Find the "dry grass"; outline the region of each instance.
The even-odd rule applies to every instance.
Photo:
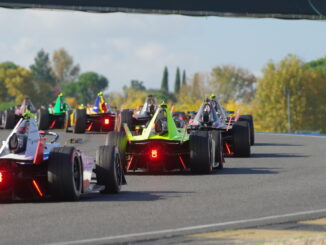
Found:
[[[262,243],[265,245],[326,245],[326,232],[325,235],[319,235],[312,237],[308,237],[292,239],[287,240],[283,241],[275,241]]]

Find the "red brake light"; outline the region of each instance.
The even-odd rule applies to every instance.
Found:
[[[107,118],[104,120],[104,124],[106,125],[109,125],[110,120]]]
[[[0,170],[0,190],[7,189],[11,184],[11,174],[6,170]]]
[[[154,150],[151,150],[151,158],[156,159],[158,156],[158,151],[156,149],[152,149]]]

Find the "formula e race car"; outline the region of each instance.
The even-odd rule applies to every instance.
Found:
[[[239,115],[230,117],[229,118],[228,113],[214,97],[212,100],[212,105],[217,115],[220,120],[226,126],[223,128],[222,135],[225,155],[229,156],[244,157],[250,157],[251,153],[251,128],[249,122],[245,120],[239,120]]]
[[[72,131],[75,133],[85,133],[85,131],[89,131],[106,132],[114,130],[115,126],[116,112],[112,111],[110,105],[106,104],[102,92],[99,92],[95,102],[94,107],[86,107],[82,106],[73,111],[70,110],[66,112],[65,126],[66,132]]]
[[[37,130],[36,122],[32,114],[26,115],[20,120],[0,149],[0,200],[5,201],[43,199],[51,198],[55,200],[66,201],[70,201],[77,200],[81,194],[96,190],[102,191],[104,193],[116,193],[120,191],[120,187],[125,181],[119,155],[116,149],[110,146],[100,146],[97,156],[97,162],[96,164],[94,158],[87,156],[81,151],[74,148],[66,146],[62,147],[56,142],[59,137],[56,133]],[[93,170],[96,174],[97,182],[91,184]],[[46,136],[53,136],[54,138],[50,143],[46,143]]]
[[[228,111],[220,104],[215,95],[216,94],[212,94],[210,97],[211,100],[217,113],[229,124],[230,124],[229,127],[233,127],[232,126],[236,121],[235,119],[237,119],[237,121],[246,121],[248,122],[250,130],[250,145],[254,145],[255,140],[254,129],[254,125],[253,116],[251,115],[246,115],[232,116],[233,113],[234,115],[234,111]]]
[[[19,120],[23,117],[22,115],[27,111],[34,113],[37,111],[29,98],[25,98],[22,103],[21,106],[16,106],[14,107],[1,112],[0,113],[0,127],[3,123],[3,128],[6,129],[13,129]]]
[[[207,174],[212,172],[213,168],[217,168],[220,164],[216,161],[215,146],[215,139],[210,131],[195,131],[188,134],[186,128],[177,128],[173,119],[170,111],[164,103],[156,111],[150,122],[143,130],[141,134],[137,135],[133,134],[126,123],[123,125],[125,132],[109,132],[107,136],[106,144],[109,145],[117,146],[122,157],[123,166],[125,171],[140,169],[144,169],[150,172],[158,172],[167,170],[180,169],[180,170],[189,169],[195,173]]]
[[[123,124],[126,123],[131,131],[135,131],[137,127],[143,127],[150,121],[158,107],[158,105],[154,96],[150,95],[149,94],[145,101],[144,105],[140,106],[134,113],[131,109],[126,109],[119,113],[118,121],[117,124],[119,129],[123,131]]]
[[[190,132],[203,132],[201,133],[207,132],[211,134],[214,140],[216,161],[219,163],[218,168],[221,169],[224,167],[224,161],[225,163],[223,152],[223,144],[222,133],[226,128],[225,123],[218,117],[212,104],[211,100],[207,99],[200,107],[194,118],[189,120],[189,124],[186,126],[189,133]]]
[[[69,105],[64,102],[63,95],[61,92],[57,97],[54,107],[53,107],[50,103],[49,108],[40,108],[40,109],[38,113],[38,124],[39,130],[44,130],[58,128],[64,128],[64,125],[66,116],[66,112],[70,109]]]

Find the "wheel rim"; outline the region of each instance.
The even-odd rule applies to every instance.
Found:
[[[76,191],[80,192],[81,188],[81,172],[79,160],[76,158],[74,159],[73,170],[73,177],[75,189]]]
[[[122,182],[122,174],[121,161],[118,153],[117,155],[116,153],[115,158],[115,171],[117,179],[117,183],[119,187],[120,186]]]

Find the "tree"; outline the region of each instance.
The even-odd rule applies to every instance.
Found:
[[[190,91],[191,91],[190,96],[194,99],[198,99],[203,100],[207,92],[206,89],[206,84],[207,76],[204,75],[206,74],[197,73],[196,72],[191,80]]]
[[[291,131],[302,130],[319,130],[326,131],[325,121],[326,119],[326,109],[325,104],[326,85],[325,78],[321,71],[314,70],[306,67],[303,61],[292,55],[289,55],[277,64],[271,62],[264,67],[262,78],[258,80],[257,93],[255,101],[255,107],[254,112],[255,118],[263,131],[280,132],[287,132],[288,115],[286,90],[290,92],[290,105],[291,127]]]
[[[186,76],[186,72],[187,71],[183,70],[182,81],[182,86],[186,86],[187,84],[186,78],[187,80]]]
[[[217,67],[213,68],[211,73],[210,86],[212,88],[212,92],[216,93],[218,97],[222,103],[226,103],[232,99],[245,103],[248,103],[254,98],[255,92],[256,77],[252,73],[247,70],[240,68],[224,65],[226,66]]]
[[[43,50],[40,50],[34,59],[34,65],[33,63],[30,67],[34,80],[38,82],[44,82],[52,86],[55,86],[55,79],[51,66],[49,56],[50,55]]]
[[[17,69],[18,66],[15,64],[11,62],[4,62],[0,64],[0,103],[3,102],[8,102],[14,99],[14,98],[9,95],[5,84],[5,80],[7,76],[7,71],[11,69]]]
[[[87,72],[80,75],[77,82],[77,87],[78,93],[80,97],[80,102],[84,104],[91,103],[94,101],[98,93],[103,90],[107,88],[109,84],[109,82],[107,78],[94,72]]]
[[[78,99],[80,97],[78,92],[79,90],[78,82],[69,82],[71,83],[67,83],[64,87],[62,91],[65,97],[74,97]]]
[[[166,66],[165,67],[163,73],[162,81],[161,85],[161,89],[163,92],[167,92],[169,91],[168,76],[168,70]]]
[[[15,69],[10,69],[6,71],[4,83],[10,97],[11,96],[15,98],[15,100],[16,104],[20,104],[24,98],[29,97],[29,98],[33,98],[34,97],[36,93],[35,84],[34,84],[31,71],[28,70],[22,67],[18,67]]]
[[[326,55],[325,57],[305,63],[305,66],[308,68],[317,69],[321,70],[326,73]]]
[[[131,80],[130,84],[130,88],[131,88],[138,91],[145,91],[146,89],[146,87],[144,86],[142,81],[135,80]]]
[[[1,63],[0,66],[1,68],[8,69],[17,69],[18,67],[17,65],[12,62],[8,61]]]
[[[175,86],[174,91],[176,94],[179,93],[181,85],[180,70],[178,66],[177,68],[175,82]]]
[[[73,57],[69,55],[65,49],[62,48],[53,52],[52,61],[53,69],[57,82],[57,83],[61,89],[63,88],[66,83],[73,81],[78,77],[80,69],[79,65],[74,65]]]
[[[37,94],[35,95],[37,98],[37,102],[43,105],[47,104],[54,99],[55,95],[54,88],[56,84],[55,78],[51,67],[49,56],[50,55],[43,50],[40,50],[34,59],[34,64],[31,65],[30,68],[32,72],[32,76],[37,90]]]

